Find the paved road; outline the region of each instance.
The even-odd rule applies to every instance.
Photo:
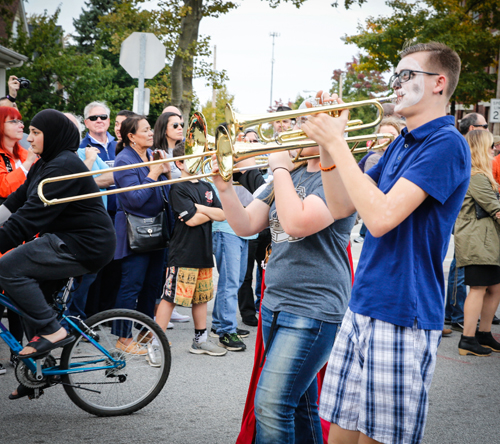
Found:
[[[246,352],[230,353],[223,357],[198,356],[188,353],[193,334],[193,326],[191,322],[184,324],[176,324],[175,330],[167,331],[172,344],[172,370],[164,390],[152,404],[134,415],[117,418],[96,418],[82,411],[71,403],[61,387],[50,388],[39,400],[26,400],[11,401],[7,399],[8,394],[17,384],[11,367],[7,367],[8,373],[0,377],[0,443],[26,443],[28,438],[34,444],[82,443],[129,443],[196,444],[233,444],[237,438],[253,361],[255,328],[249,328],[253,333],[245,341],[248,347]],[[424,444],[490,444],[500,442],[500,354],[486,358],[462,357],[458,355],[457,347],[460,335],[454,331],[453,336],[443,339],[439,348],[436,371],[430,393],[430,405]],[[0,347],[0,362],[7,363],[8,352],[2,341]],[[353,257],[358,258],[363,245],[353,244]],[[500,341],[500,326],[493,326],[493,332]],[[447,273],[452,254],[449,250],[445,267]],[[189,314],[189,310],[181,308],[180,312]]]

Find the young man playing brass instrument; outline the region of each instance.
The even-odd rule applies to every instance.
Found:
[[[303,127],[308,136],[320,144],[322,176],[328,206],[333,217],[356,208],[369,230],[364,245],[356,275],[349,307],[331,353],[321,397],[320,416],[332,423],[328,443],[418,443],[422,441],[428,407],[428,396],[444,319],[444,279],[442,266],[454,222],[459,212],[468,186],[471,169],[470,154],[464,139],[454,127],[454,116],[446,116],[446,106],[457,85],[460,71],[460,60],[457,54],[445,45],[438,43],[416,44],[404,50],[390,83],[397,95],[395,111],[406,118],[407,127],[386,151],[377,165],[363,175],[348,149],[343,137],[348,114],[345,109],[337,119],[323,113],[313,116]]]

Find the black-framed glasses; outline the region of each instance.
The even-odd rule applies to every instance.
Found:
[[[4,123],[10,123],[16,125],[20,125],[18,124],[24,125],[24,122],[22,120],[16,119],[12,119],[14,120],[7,121]]]
[[[476,127],[480,127],[486,129],[488,129],[488,124],[484,124],[476,125],[474,124],[471,126]]]
[[[392,86],[397,79],[401,85],[401,83],[403,83],[407,82],[411,79],[413,74],[415,73],[419,73],[429,75],[441,75],[438,73],[433,73],[415,70],[403,69],[405,70],[400,71],[400,73],[394,73],[389,80],[389,86]]]
[[[177,129],[180,125],[183,129],[184,127],[184,122],[176,122],[172,124],[172,127],[175,129]]]
[[[96,115],[90,116],[87,118],[91,121],[97,121],[98,118],[102,120],[106,120],[108,119],[108,115],[106,114],[102,114],[104,115]]]

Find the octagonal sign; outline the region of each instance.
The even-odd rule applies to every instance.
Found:
[[[134,78],[139,78],[141,54],[141,38],[144,34],[146,40],[145,49],[145,55],[144,78],[149,79],[153,78],[165,66],[166,52],[166,48],[156,36],[152,33],[145,33],[135,32],[122,42],[119,61],[121,66]]]

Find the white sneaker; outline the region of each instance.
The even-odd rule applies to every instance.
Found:
[[[168,329],[172,329],[174,328],[174,324],[171,322],[169,322],[167,328]]]
[[[364,238],[360,236],[358,237],[353,239],[354,242],[357,243],[362,243],[364,242]]]
[[[150,365],[150,366],[155,367],[160,367],[161,365],[161,357],[156,347],[155,347],[150,344],[147,347],[147,352],[146,359]]]
[[[177,322],[182,323],[187,322],[190,320],[190,316],[184,315],[181,314],[177,312],[175,308],[174,309],[171,316],[171,322]]]

